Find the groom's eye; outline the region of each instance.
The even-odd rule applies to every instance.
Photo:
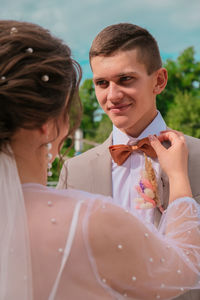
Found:
[[[122,83],[126,83],[127,81],[127,83],[131,81],[133,78],[134,77],[128,76],[122,76],[124,77],[120,77],[120,82]]]
[[[108,81],[104,80],[98,80],[100,81],[96,81],[95,84],[96,85],[100,87],[104,88],[108,86]]]

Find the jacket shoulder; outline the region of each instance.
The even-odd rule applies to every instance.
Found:
[[[102,178],[101,170],[101,166],[109,159],[111,160],[109,153],[108,146],[112,143],[112,139],[110,136],[104,143],[97,146],[83,153],[72,158],[66,160],[62,168],[61,174],[59,179],[58,188],[73,188],[90,192],[100,193],[98,189],[93,186],[96,178]],[[106,164],[109,170],[109,164],[110,163]],[[109,182],[109,178],[107,181]],[[95,181],[99,182],[98,180]],[[104,193],[107,194],[109,193]]]
[[[188,149],[189,154],[188,161],[188,170],[190,182],[192,190],[193,196],[199,203],[200,201],[200,186],[199,182],[200,176],[200,139],[185,135],[185,137]]]
[[[76,165],[77,165],[80,167],[86,164],[88,164],[88,161],[91,160],[95,159],[98,156],[102,154],[107,151],[108,151],[108,147],[112,144],[112,132],[111,134],[107,140],[106,140],[101,144],[91,149],[90,149],[83,153],[66,160],[65,165],[67,164],[69,168],[70,167]]]
[[[185,136],[184,134],[185,138],[189,152],[189,155],[195,155],[195,154],[199,156],[200,154],[200,139],[190,136],[186,135]]]

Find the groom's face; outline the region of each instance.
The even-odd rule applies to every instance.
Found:
[[[156,95],[155,88],[157,84],[157,71],[148,76],[145,64],[138,61],[137,52],[137,48],[132,50],[124,51],[119,51],[109,56],[96,56],[91,59],[91,64],[96,95],[99,103],[103,110],[109,117],[114,125],[124,132],[131,136],[136,137],[142,132],[155,117],[157,113],[156,106]]]

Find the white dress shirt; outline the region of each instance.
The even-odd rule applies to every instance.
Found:
[[[139,196],[136,190],[135,186],[139,184],[141,170],[145,168],[145,159],[143,153],[135,151],[137,152],[133,152],[123,164],[124,165],[118,166],[112,159],[112,178],[113,196],[115,203],[119,204],[123,207],[127,209],[136,209],[133,199],[138,198]],[[136,144],[138,140],[147,137],[154,134],[159,135],[161,131],[166,130],[166,125],[159,111],[155,118],[143,132],[136,138],[129,136],[121,131],[113,125],[113,145],[119,144],[132,145]],[[161,170],[160,166],[157,159],[152,159],[152,164],[156,174],[158,185],[159,194],[162,204],[162,186],[160,178]],[[154,221],[154,214],[155,208],[151,209],[137,209],[137,212],[143,216],[147,221],[152,222]]]

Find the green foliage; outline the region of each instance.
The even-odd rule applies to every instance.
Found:
[[[99,143],[103,143],[107,138],[110,134],[112,130],[112,123],[108,116],[105,114],[103,114],[102,117],[101,122],[100,120],[99,124],[96,134],[95,141]]]
[[[167,85],[165,89],[161,94],[157,96],[157,106],[164,118],[167,114],[167,113],[170,108],[174,103],[176,94],[180,91],[185,92],[189,92],[193,95],[196,95],[198,91],[198,84],[200,81],[200,62],[196,62],[194,49],[193,47],[189,47],[182,52],[175,62],[169,58],[163,66],[168,70],[168,81]]]
[[[80,96],[83,106],[83,116],[81,124],[81,128],[83,129],[85,139],[98,143],[102,143],[109,135],[112,129],[112,124],[109,118],[99,109],[99,105],[97,100],[96,98],[94,86],[92,79],[86,79],[83,83],[80,88]],[[89,144],[85,143],[84,144],[83,152],[93,147],[94,146]]]
[[[176,95],[174,99],[174,103],[169,110],[166,116],[166,120],[169,127],[173,128],[173,129],[181,131],[188,135],[200,138],[200,94],[198,95],[194,95],[190,92],[185,92],[183,93],[179,91]]]
[[[90,138],[94,138],[96,134],[96,130],[98,126],[98,122],[95,119],[95,114],[99,106],[98,102],[96,98],[94,87],[92,79],[86,79],[83,83],[80,88],[79,94],[83,105],[83,115],[82,119],[81,126],[80,126],[84,133],[84,137],[90,139]]]
[[[72,140],[68,138],[65,142],[60,152],[61,159],[60,157],[56,157],[52,164],[51,172],[52,170],[52,176],[48,178],[48,182],[50,183],[53,182],[57,182],[58,180],[62,165],[62,156],[65,159],[69,157],[73,157],[75,153],[75,151],[73,147],[72,146]]]

